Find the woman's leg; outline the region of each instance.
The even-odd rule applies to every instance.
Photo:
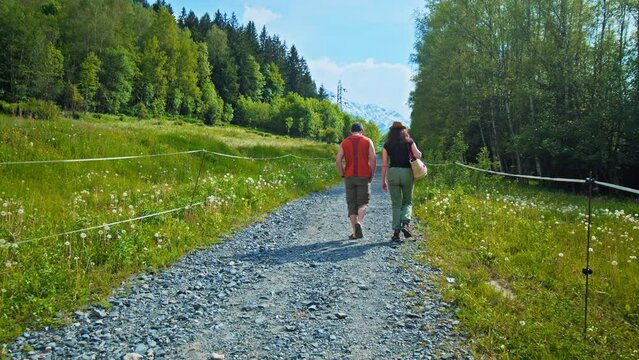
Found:
[[[403,169],[401,180],[402,188],[402,196],[400,214],[400,228],[402,223],[410,223],[412,216],[412,197],[414,185],[414,181],[411,169]]]
[[[393,230],[397,230],[401,229],[401,220],[400,215],[402,200],[402,194],[400,178],[400,168],[389,168],[387,175],[388,189],[390,194],[392,205],[392,226]]]

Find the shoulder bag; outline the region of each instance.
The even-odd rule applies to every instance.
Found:
[[[415,157],[412,152],[412,143],[409,147],[409,160],[411,167],[414,179],[415,180],[419,180],[424,178],[427,174],[427,167],[425,163]]]

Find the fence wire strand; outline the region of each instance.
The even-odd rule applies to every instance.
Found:
[[[234,155],[201,149],[199,150],[193,150],[178,152],[154,154],[125,156],[94,158],[70,159],[40,160],[4,162],[0,162],[0,165],[20,165],[37,164],[60,163],[78,163],[104,161],[127,160],[135,159],[198,153],[205,153],[230,158],[249,160],[253,161],[260,160],[276,160],[290,157],[303,160],[321,160],[332,159],[327,157],[303,157],[289,153],[281,156],[273,157],[250,157]],[[80,229],[19,241],[15,242],[0,244],[0,248],[8,248],[18,246],[22,244],[40,241],[42,240],[64,236],[122,224],[162,215],[184,210],[194,206],[202,205],[206,202],[193,203],[185,206],[128,219],[105,224],[92,226]]]
[[[204,152],[210,154],[223,157],[248,160],[273,160],[282,159],[290,157],[303,160],[326,160],[332,158],[326,157],[304,157],[289,153],[281,156],[271,157],[251,157],[227,154],[203,149],[193,150],[178,152],[154,154],[138,155],[111,157],[92,158],[70,159],[36,160],[20,161],[12,161],[0,162],[0,165],[20,165],[39,164],[62,163],[72,163],[93,162],[104,161],[127,160],[143,158],[148,158],[166,156],[170,156],[186,154],[192,154]]]
[[[16,165],[37,164],[60,163],[71,163],[92,162],[103,161],[126,160],[142,158],[147,158],[165,156],[171,156],[176,155],[198,153],[204,150],[191,150],[187,151],[168,153],[153,154],[111,157],[94,158],[72,159],[41,160],[22,161],[4,162],[0,162],[0,165]]]
[[[6,243],[0,246],[6,248],[14,246],[18,246],[26,243],[35,242],[42,240],[68,235],[79,233],[87,231],[109,227],[125,223],[127,223],[144,219],[171,213],[190,208],[190,207],[202,205],[206,202],[203,201],[201,202],[195,203],[181,207],[175,208],[141,216],[133,218],[118,221],[84,228],[45,236],[11,243]]]

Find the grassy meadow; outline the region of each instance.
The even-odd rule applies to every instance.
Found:
[[[338,181],[332,160],[304,160],[289,158],[271,161],[252,161],[220,157],[210,154],[197,153],[181,155],[99,162],[11,165],[0,165],[0,343],[9,341],[26,329],[68,323],[71,311],[89,303],[101,303],[113,288],[134,272],[151,271],[169,265],[186,253],[219,241],[220,236],[253,221],[279,205],[310,192],[320,190]],[[201,149],[243,156],[270,157],[291,153],[303,157],[333,157],[337,149],[333,146],[233,127],[206,127],[188,123],[157,120],[141,121],[105,115],[99,116],[88,115],[80,120],[36,121],[0,115],[0,162],[8,161],[85,158],[164,153]],[[190,209],[111,227],[15,245],[16,242],[131,218],[187,205],[192,201],[206,203]],[[200,167],[203,163],[198,189],[194,192],[194,186]]]
[[[590,249],[590,267],[594,272],[590,279],[590,289],[587,332],[583,337],[585,277],[582,273],[586,261],[587,201],[585,185],[576,185],[573,193],[545,189],[537,183],[518,184],[512,180],[491,177],[457,167],[431,168],[433,175],[416,185],[415,212],[425,233],[420,258],[441,269],[444,274],[436,279],[441,285],[445,299],[455,305],[461,328],[469,334],[477,358],[530,359],[546,358],[571,359],[620,359],[639,358],[639,214],[639,201],[633,196],[621,199],[600,196],[593,199],[592,238]]]

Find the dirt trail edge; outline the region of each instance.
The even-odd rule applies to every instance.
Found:
[[[382,192],[378,170],[368,216],[364,225],[364,240],[346,240],[350,230],[347,220],[343,186],[313,194],[283,206],[269,215],[265,219],[229,236],[226,241],[207,250],[190,254],[165,271],[155,275],[144,274],[131,279],[129,286],[116,289],[110,299],[111,309],[92,308],[85,312],[75,312],[72,326],[22,334],[8,349],[12,358],[147,359],[210,359],[223,354],[225,359],[412,359],[471,358],[448,305],[442,301],[427,275],[435,271],[410,259],[410,254],[418,250],[414,241],[396,245],[390,243],[390,202],[388,194]]]

